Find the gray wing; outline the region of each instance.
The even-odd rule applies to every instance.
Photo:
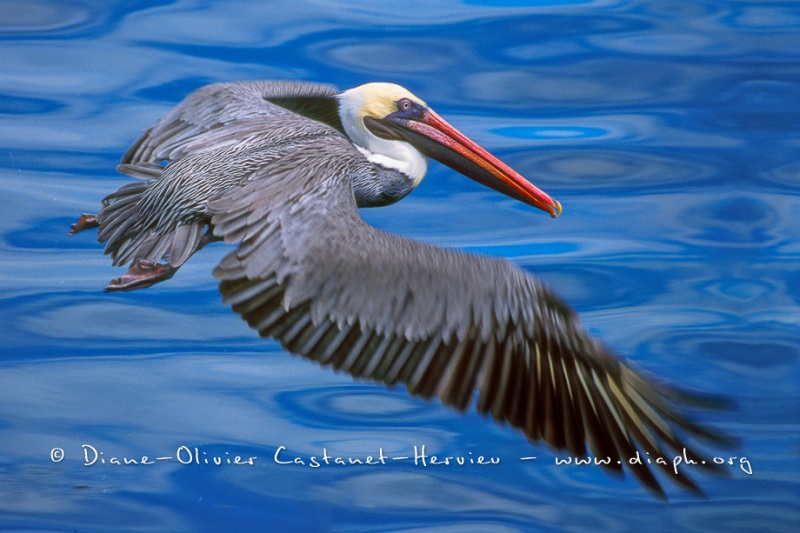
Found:
[[[275,159],[289,156],[296,146],[318,136],[340,136],[335,87],[315,83],[271,81],[249,81],[205,86],[193,92],[169,113],[144,132],[124,156],[118,171],[144,181],[126,184],[103,200],[104,206],[96,218],[100,226],[99,241],[106,243],[105,253],[112,255],[115,266],[138,259],[154,262],[163,261],[173,272],[209,239],[204,227],[208,221],[206,206],[210,199],[247,182],[253,172]],[[157,163],[170,161],[167,167]]]
[[[278,127],[288,115],[295,114],[315,119],[341,129],[333,97],[339,91],[331,85],[306,82],[259,80],[208,85],[197,89],[141,136],[121,159],[123,165],[176,160],[195,152],[217,149],[242,143],[244,135],[252,135]]]
[[[680,398],[672,390],[650,381],[609,352],[582,328],[575,313],[537,280],[507,262],[442,249],[384,233],[366,224],[357,213],[351,181],[370,168],[347,141],[334,137],[322,139],[293,154],[291,161],[275,161],[248,185],[212,201],[209,206],[216,235],[240,246],[226,257],[214,271],[225,301],[264,337],[276,337],[287,350],[359,377],[390,384],[404,383],[411,395],[437,398],[460,411],[470,405],[477,390],[477,409],[524,431],[527,437],[583,457],[587,454],[587,443],[594,457],[612,459],[607,468],[620,471],[624,463],[646,486],[663,496],[662,489],[646,464],[627,464],[639,449],[643,458],[671,458],[687,449],[687,456],[702,460],[678,435],[678,431],[712,439],[716,438],[679,415],[673,405]],[[670,473],[670,477],[691,490],[700,491],[688,477]]]

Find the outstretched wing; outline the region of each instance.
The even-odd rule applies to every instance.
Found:
[[[243,134],[271,131],[270,125],[278,125],[289,115],[301,115],[328,124],[341,131],[341,125],[334,97],[338,90],[330,85],[306,82],[272,81],[259,80],[208,85],[198,89],[185,98],[182,102],[150,128],[136,141],[122,158],[122,165],[133,165],[163,161],[174,161],[194,152],[218,149],[242,143]],[[254,128],[253,122],[261,123],[259,128]]]
[[[446,250],[385,233],[366,224],[357,213],[351,181],[371,168],[343,137],[321,137],[294,152],[290,160],[277,160],[264,167],[247,185],[209,203],[215,235],[240,246],[224,258],[215,271],[225,301],[263,336],[276,337],[287,350],[356,376],[389,384],[404,383],[411,394],[437,398],[456,409],[466,409],[478,392],[477,410],[521,429],[531,441],[542,441],[580,457],[587,454],[587,445],[595,457],[612,459],[608,467],[620,471],[624,465],[655,493],[664,493],[645,461],[629,464],[639,449],[652,459],[684,453],[701,461],[675,430],[713,439],[711,435],[679,415],[673,404],[680,398],[666,387],[655,384],[609,352],[582,328],[576,314],[536,279],[507,262]],[[700,491],[682,472],[676,476],[669,467],[670,476],[688,489]]]

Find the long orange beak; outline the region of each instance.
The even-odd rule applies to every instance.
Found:
[[[547,212],[555,218],[561,215],[562,207],[560,203],[535,186],[518,173],[461,133],[432,110],[420,106],[414,111],[393,113],[382,120],[383,124],[391,127],[395,134],[414,145],[424,154],[497,191]]]

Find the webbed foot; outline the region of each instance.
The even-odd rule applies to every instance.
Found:
[[[119,278],[112,280],[105,289],[106,292],[110,292],[131,291],[148,287],[171,278],[177,270],[177,268],[147,260],[137,259],[125,274]]]
[[[77,222],[71,225],[71,229],[68,233],[69,236],[73,236],[77,233],[84,230],[99,227],[99,223],[95,214],[84,213],[80,217]]]

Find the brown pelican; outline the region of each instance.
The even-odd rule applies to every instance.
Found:
[[[70,233],[96,226],[115,265],[130,264],[129,271],[106,288],[110,291],[130,291],[168,279],[194,253],[214,239],[239,244],[214,270],[224,301],[264,337],[275,337],[286,350],[359,377],[390,384],[404,383],[411,395],[435,397],[459,411],[469,407],[477,390],[477,410],[522,430],[528,438],[577,455],[611,459],[606,468],[621,472],[625,468],[659,496],[665,494],[649,467],[655,464],[686,489],[699,492],[698,486],[671,462],[676,455],[702,463],[704,459],[681,437],[681,433],[723,444],[727,438],[702,428],[680,414],[682,404],[698,403],[698,397],[653,381],[612,354],[584,330],[574,312],[537,279],[505,261],[451,251],[382,232],[366,224],[356,208],[392,204],[407,195],[426,174],[428,156],[477,181],[557,217],[562,206],[448,124],[418,98],[396,84],[372,83],[339,93],[331,86],[311,83],[254,81],[206,86],[193,93],[140,137],[124,156],[118,170],[141,181],[127,184],[105,198],[99,215],[83,214]]]

